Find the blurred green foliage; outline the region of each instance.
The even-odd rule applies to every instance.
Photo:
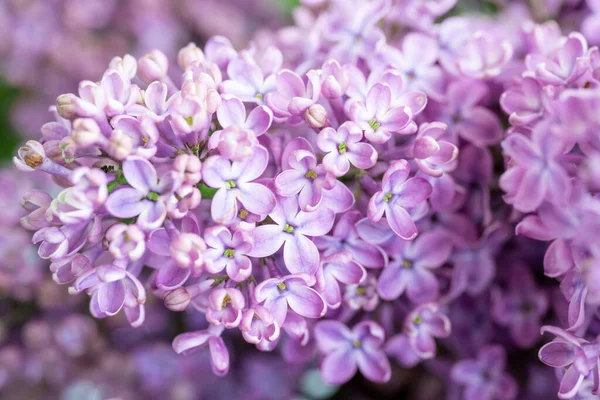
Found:
[[[11,108],[20,92],[18,90],[5,84],[3,81],[0,81],[0,163],[11,158],[20,140],[18,135],[10,123],[10,118]]]
[[[272,3],[280,9],[282,13],[288,17],[291,17],[292,11],[295,7],[299,6],[299,0],[271,0]]]

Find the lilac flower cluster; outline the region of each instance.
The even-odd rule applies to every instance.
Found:
[[[600,256],[597,239],[600,226],[600,202],[597,195],[599,172],[597,161],[600,156],[595,105],[598,101],[598,47],[589,47],[585,37],[576,32],[563,36],[559,27],[552,21],[534,28],[535,41],[530,46],[524,61],[522,74],[514,80],[501,97],[502,108],[509,114],[511,127],[502,145],[506,161],[506,170],[500,178],[499,185],[505,193],[504,198],[515,210],[515,219],[520,221],[516,227],[517,234],[549,243],[543,262],[545,276],[560,279],[560,291],[569,304],[564,329],[551,326],[542,329],[556,336],[555,340],[540,349],[540,359],[548,365],[563,369],[559,397],[568,399],[576,397],[582,388],[598,393],[598,357],[596,332],[593,326],[595,308],[600,304],[597,281]]]
[[[40,258],[49,260],[54,281],[69,286],[69,292],[89,294],[91,315],[99,319],[123,313],[134,328],[152,317],[145,304],[158,297],[169,311],[192,313],[204,320],[203,328],[176,335],[171,347],[183,356],[201,350],[217,376],[226,376],[232,364],[230,340],[241,339],[264,352],[279,351],[287,363],[307,364],[316,359],[324,383],[341,386],[359,373],[374,383],[390,382],[394,369],[391,359],[404,368],[423,365],[444,378],[450,398],[476,400],[548,399],[557,389],[560,398],[581,398],[596,392],[599,350],[595,312],[600,296],[596,291],[599,168],[600,162],[596,115],[599,54],[581,33],[563,34],[557,22],[534,23],[531,12],[521,4],[507,4],[495,18],[472,15],[443,18],[457,1],[307,0],[294,13],[296,25],[258,35],[242,50],[223,36],[214,36],[201,48],[192,42],[178,52],[176,64],[158,49],[136,60],[130,55],[113,59],[99,81],[81,81],[78,92],[58,96],[55,121],[43,126],[41,139],[21,146],[13,162],[22,171],[45,171],[62,189],[55,197],[38,190],[27,195],[25,227],[33,231]],[[528,361],[526,378],[513,361],[541,341],[540,329],[558,337],[540,350],[541,360],[559,370],[560,388],[554,389],[554,377]],[[540,269],[549,277],[559,278],[563,298],[554,296]],[[559,324],[564,313],[568,322],[565,330],[544,323]],[[524,237],[550,242],[549,249]],[[501,111],[509,115],[506,134]]]

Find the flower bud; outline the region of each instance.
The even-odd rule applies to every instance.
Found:
[[[109,252],[117,259],[128,258],[133,261],[135,261],[141,258],[145,252],[145,236],[143,231],[136,225],[128,225],[121,223],[117,223],[108,229],[105,236],[108,246]]]
[[[118,130],[114,130],[110,138],[110,141],[107,149],[109,154],[113,157],[118,160],[123,160],[132,152],[133,148],[133,141],[131,137],[121,130],[117,129]]]
[[[173,164],[173,168],[177,174],[181,177],[182,184],[186,185],[190,185],[194,186],[200,182],[201,178],[201,163],[198,157],[191,155],[187,154],[183,154],[176,157]]]
[[[305,121],[311,128],[315,129],[319,129],[324,127],[328,124],[327,117],[327,112],[324,107],[319,104],[313,104],[305,111],[304,116]]]
[[[59,160],[63,161],[67,164],[73,162],[76,157],[77,146],[75,142],[72,137],[68,136],[60,140],[59,144],[60,154],[60,158]]]
[[[143,82],[149,83],[162,80],[166,77],[168,70],[168,59],[165,54],[158,50],[154,50],[141,58],[138,62],[137,74]]]
[[[170,292],[165,296],[164,301],[165,307],[172,311],[178,312],[183,311],[187,308],[191,301],[191,296],[185,287],[180,287]]]
[[[178,56],[178,65],[184,70],[188,68],[192,63],[196,62],[200,62],[204,61],[204,54],[202,50],[197,47],[195,43],[191,42],[186,46],[179,51]]]
[[[218,148],[219,152],[224,156],[234,161],[242,161],[253,154],[253,148],[258,145],[258,141],[254,132],[247,129],[240,129],[236,126],[233,125],[219,132],[211,144]]]
[[[77,118],[73,123],[73,128],[71,132],[71,136],[77,145],[82,147],[86,147],[94,145],[101,136],[101,131],[98,125],[95,120],[88,118]]]
[[[76,95],[69,93],[67,94],[63,94],[59,96],[56,101],[57,113],[63,118],[69,120],[74,120],[77,116],[77,108],[75,104]]]
[[[17,157],[13,157],[14,164],[18,169],[22,171],[29,172],[38,169],[46,159],[46,153],[44,147],[39,142],[32,140],[26,142],[26,145],[20,148],[17,153]]]
[[[206,246],[203,240],[199,235],[191,233],[182,233],[172,240],[170,248],[170,252],[177,265],[182,268],[190,268],[198,273],[203,263],[203,254],[206,250]]]

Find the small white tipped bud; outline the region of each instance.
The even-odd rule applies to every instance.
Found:
[[[167,75],[169,63],[167,56],[159,50],[155,50],[140,58],[138,62],[137,73],[141,80],[147,83],[163,80]]]
[[[178,62],[179,66],[183,69],[187,69],[192,63],[200,61],[200,62],[204,60],[204,54],[202,50],[196,46],[196,44],[191,42],[186,46],[181,49],[178,54]]]
[[[95,144],[101,135],[101,131],[97,123],[93,119],[87,118],[78,118],[73,123],[73,128],[71,132],[71,136],[75,142],[78,146],[87,147]]]
[[[187,308],[191,301],[191,297],[187,290],[183,287],[180,287],[168,293],[164,299],[165,307],[172,311],[183,311]]]
[[[327,112],[324,107],[318,104],[313,104],[305,111],[304,116],[305,121],[311,128],[315,129],[319,129],[324,127],[328,124],[327,117]]]
[[[75,102],[76,96],[71,93],[66,94],[59,95],[56,101],[57,113],[63,118],[69,120],[74,120],[77,116],[77,108]]]

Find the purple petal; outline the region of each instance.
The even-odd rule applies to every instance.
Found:
[[[299,170],[293,169],[289,169],[280,173],[275,179],[275,185],[276,191],[279,195],[287,197],[292,196],[300,192],[305,185],[307,184],[307,180],[304,172]]]
[[[285,235],[288,235],[283,230],[281,226],[272,224],[270,225],[264,225],[256,227],[252,232],[252,237],[255,244],[249,254],[252,257],[266,257],[271,255],[281,248],[285,240]]]
[[[237,212],[237,194],[240,192],[236,189],[221,188],[214,195],[211,205],[211,215],[215,222],[223,223],[227,223],[235,219]]]
[[[211,363],[212,369],[215,374],[219,376],[223,376],[227,374],[229,369],[229,353],[227,348],[222,338],[220,337],[210,337],[208,341],[211,357]]]
[[[133,188],[124,188],[116,191],[109,196],[105,205],[107,210],[114,216],[118,218],[131,218],[140,214],[145,208],[145,201],[141,201],[145,198],[144,194]]]
[[[465,360],[457,363],[452,367],[451,374],[452,380],[458,383],[468,383],[479,380],[482,372],[481,366],[474,360]]]
[[[385,349],[386,353],[392,357],[396,359],[401,366],[410,368],[417,365],[421,360],[421,359],[412,349],[408,342],[407,334],[400,334],[391,338],[386,342]]]
[[[173,341],[172,346],[174,351],[178,354],[183,355],[187,355],[192,353],[200,349],[206,345],[209,339],[212,335],[206,330],[201,331],[189,332],[178,335]]]
[[[329,264],[327,269],[329,273],[333,275],[336,279],[336,280],[346,284],[358,284],[363,281],[367,277],[366,272],[364,268],[356,262],[352,261],[346,263],[335,263]]]
[[[167,214],[167,210],[166,206],[164,202],[159,200],[155,202],[147,201],[143,202],[144,208],[138,217],[137,221],[137,225],[141,228],[146,230],[150,230],[159,228],[162,224]]]
[[[319,253],[315,244],[309,239],[301,234],[297,234],[292,238],[286,241],[283,254],[286,267],[292,273],[305,273],[311,275],[315,275],[319,265]]]
[[[123,173],[129,185],[136,189],[143,194],[146,194],[156,186],[157,182],[157,176],[156,171],[149,161],[141,157],[131,156],[126,159],[123,163]]]
[[[382,299],[387,300],[394,300],[400,297],[400,296],[406,289],[408,281],[406,274],[399,266],[391,265],[385,268],[384,268],[378,280],[378,292]]]
[[[448,239],[447,235],[439,231],[429,231],[418,237],[414,243],[413,249],[415,255],[418,259],[419,266],[429,267],[429,268],[442,266],[440,265],[447,261],[452,251],[452,244]]]
[[[307,318],[320,318],[325,314],[327,307],[322,297],[313,289],[306,286],[295,285],[289,288],[291,293],[287,297],[287,301],[291,309],[298,314]]]
[[[425,136],[416,139],[414,143],[413,152],[415,158],[422,159],[426,159],[430,157],[436,153],[440,148],[438,142],[433,138],[429,136]]]
[[[438,295],[439,284],[434,274],[426,270],[415,270],[410,283],[407,287],[407,294],[410,300],[419,304],[436,299]]]
[[[290,70],[284,69],[278,73],[276,80],[276,84],[278,92],[284,96],[290,99],[294,97],[300,97],[304,96],[305,92],[305,88],[304,84],[299,76],[294,72]]]
[[[379,113],[383,113],[388,109],[391,102],[391,91],[388,85],[377,83],[370,88],[368,94],[367,93],[366,105],[369,115],[374,116]]]
[[[262,145],[254,147],[252,156],[246,161],[242,163],[235,163],[232,167],[236,172],[239,171],[238,184],[246,182],[250,182],[259,178],[265,170],[268,164],[269,157],[268,152]]]
[[[113,281],[115,282],[106,283],[100,286],[97,298],[99,310],[110,316],[117,314],[123,306],[125,299],[125,288],[122,281]]]
[[[574,397],[577,393],[584,379],[584,375],[580,374],[575,366],[570,366],[566,371],[561,381],[558,393],[560,398],[566,399]]]
[[[389,110],[380,118],[381,127],[387,131],[404,133],[403,129],[411,122],[410,116],[407,112],[407,108],[403,107],[397,107]],[[409,130],[408,133],[411,134],[416,130],[416,125],[413,130]]]
[[[548,180],[544,178],[544,173],[537,167],[533,167],[533,168],[526,170],[520,183],[519,189],[514,198],[514,207],[523,212],[529,212],[533,211],[541,205],[546,195]]]
[[[417,236],[418,232],[417,228],[409,213],[404,208],[397,204],[395,204],[390,208],[386,208],[386,218],[392,230],[400,237],[405,240],[412,240]]]
[[[362,169],[368,169],[374,166],[377,161],[378,155],[377,151],[369,144],[360,142],[349,146],[349,150],[347,154],[348,160],[356,167]]]
[[[220,124],[223,128],[226,128],[233,125],[233,126],[244,127],[246,116],[246,111],[244,105],[237,97],[230,95],[223,95],[221,105],[217,111],[217,117]]]
[[[270,127],[272,123],[273,119],[273,115],[270,109],[265,106],[258,106],[252,110],[248,116],[246,123],[247,128],[255,132],[256,135],[259,136],[267,131]]]
[[[365,349],[357,352],[355,356],[360,372],[367,378],[372,381],[381,383],[386,382],[391,378],[391,368],[387,357],[383,351],[374,351]]]
[[[510,134],[502,143],[502,147],[507,155],[518,163],[525,166],[530,165],[538,160],[540,156],[533,148],[530,140],[521,134]]]
[[[325,382],[331,385],[340,385],[348,381],[356,374],[357,368],[357,363],[354,357],[354,353],[350,350],[341,350],[329,354],[325,357],[322,363],[321,368],[322,377]]]
[[[408,207],[406,208],[414,207],[420,204],[430,196],[433,189],[430,183],[423,178],[417,177],[408,179],[402,186],[400,194],[396,202],[403,207]]]
[[[553,241],[548,248],[544,257],[544,273],[550,277],[558,277],[565,274],[574,268],[574,263],[570,246],[564,239],[558,239]]]
[[[226,186],[226,179],[222,175],[231,169],[231,164],[229,160],[223,157],[219,156],[212,156],[205,160],[202,164],[202,177],[205,184],[211,187],[216,188],[221,188]]]
[[[337,350],[348,349],[351,341],[351,332],[346,325],[341,322],[333,320],[320,321],[315,327],[315,331],[314,332],[316,341],[320,351],[325,353],[329,353]]]
[[[420,332],[415,335],[409,338],[412,346],[415,351],[421,358],[425,359],[434,358],[436,351],[436,347],[435,340],[429,335]]]
[[[322,236],[328,233],[333,226],[335,216],[333,212],[322,207],[315,211],[309,212],[300,211],[294,220],[298,232],[304,235],[313,236]]]
[[[346,185],[339,181],[335,181],[335,185],[332,189],[328,190],[323,190],[323,195],[322,206],[327,208],[331,210],[335,213],[340,213],[348,211],[354,204],[355,200],[354,196],[350,190]]]
[[[239,192],[238,199],[248,211],[258,215],[265,215],[271,213],[275,207],[276,203],[276,199],[271,190],[262,184],[254,183],[239,183]]]
[[[147,247],[154,253],[158,255],[165,256],[170,256],[170,239],[165,229],[161,228],[150,233],[149,238],[147,242]]]
[[[157,275],[156,280],[156,285],[160,288],[166,290],[173,290],[181,286],[186,282],[190,275],[191,271],[189,268],[182,268],[178,267],[175,263],[169,263],[162,266]]]

